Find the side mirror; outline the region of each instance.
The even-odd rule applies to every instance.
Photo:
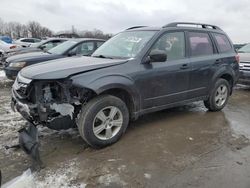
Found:
[[[167,60],[167,56],[165,51],[161,50],[152,50],[147,58],[145,59],[144,64],[149,64],[151,62],[165,62]]]
[[[165,51],[161,50],[152,50],[149,55],[151,62],[165,62],[167,60],[167,56]]]
[[[75,50],[71,51],[69,51],[68,54],[69,57],[74,56],[78,55],[77,54]]]
[[[43,50],[47,47],[43,45],[39,47],[42,51]]]

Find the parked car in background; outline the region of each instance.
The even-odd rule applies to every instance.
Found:
[[[17,40],[13,43],[21,45],[23,47],[28,47],[32,44],[34,43],[38,43],[41,42],[41,39],[33,38],[21,38]]]
[[[5,42],[1,40],[0,41],[0,50],[4,51],[6,53],[15,51],[21,48],[21,46],[16,44],[10,44]]]
[[[2,58],[2,62],[3,61],[9,57],[14,55],[27,53],[32,52],[47,51],[68,40],[69,39],[63,38],[51,38],[46,40],[39,42],[41,43],[34,43],[30,45],[30,47],[23,48],[17,51],[11,53],[5,54],[6,55]]]
[[[56,130],[78,127],[79,133],[88,144],[95,148],[100,148],[116,143],[125,132],[129,122],[144,114],[157,111],[191,102],[202,100],[209,111],[220,111],[225,107],[236,83],[239,73],[239,59],[228,36],[218,27],[213,25],[193,23],[171,23],[159,28],[151,27],[133,27],[112,37],[93,53],[91,57],[67,58],[53,61],[53,63],[44,63],[24,68],[18,75],[12,90],[12,105],[34,126],[40,124]]]
[[[39,43],[31,44],[30,47],[31,48],[23,49],[23,52],[29,52],[40,51],[42,50],[47,51],[51,49],[68,40],[70,39],[67,38],[51,38],[44,40]]]
[[[238,53],[240,57],[240,77],[238,83],[248,85],[250,85],[250,44],[248,44],[244,46],[238,50]]]
[[[1,40],[0,41],[0,51],[1,49],[0,61],[1,65],[4,61],[4,57],[8,55],[10,53],[18,51],[20,48],[21,50],[21,46],[20,46],[16,44],[10,44],[5,42]]]
[[[11,79],[15,79],[15,78],[20,70],[24,67],[38,63],[51,60],[57,59],[74,56],[78,55],[81,56],[90,56],[97,48],[98,47],[105,42],[105,41],[101,39],[85,38],[81,38],[77,39],[71,39],[47,51],[43,52],[34,52],[22,54],[14,55],[6,59],[4,63],[4,70],[6,74],[7,78]]]
[[[10,53],[15,52],[22,48],[20,45],[14,44],[10,44],[5,42],[1,40],[0,41],[0,49],[2,52],[2,59],[5,55],[6,57],[6,54]]]
[[[0,40],[1,40],[7,43],[11,44],[13,41],[11,37],[5,36],[0,36]]]
[[[247,44],[234,44],[234,47],[237,52],[240,48],[241,48]]]

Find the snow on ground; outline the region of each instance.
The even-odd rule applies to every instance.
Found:
[[[36,186],[36,188],[51,188],[49,187],[58,188],[65,188],[69,187],[74,188],[83,188],[87,185],[84,183],[75,183],[78,177],[80,170],[78,167],[80,165],[76,162],[75,158],[74,160],[70,160],[68,163],[60,164],[58,169],[46,169],[42,170],[34,175],[34,182]]]
[[[67,187],[76,188],[85,188],[87,184],[83,183],[76,183],[80,169],[78,168],[79,164],[77,163],[75,159],[73,159],[66,163],[62,164],[61,163],[57,169],[44,169],[38,172],[32,173],[29,169],[22,174],[22,175],[15,178],[3,185],[3,188],[22,188],[26,187],[43,188],[69,188]]]
[[[23,119],[19,113],[15,112],[12,111],[10,105],[10,91],[9,91],[5,89],[1,91],[0,100],[0,148],[4,148],[4,146],[8,145],[12,145],[17,143],[18,139],[17,131],[24,125],[26,121]]]
[[[0,70],[0,79],[2,79],[6,77],[5,72],[2,70]]]

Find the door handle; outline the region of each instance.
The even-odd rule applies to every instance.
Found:
[[[182,64],[180,68],[181,69],[188,69],[189,68],[188,64]]]

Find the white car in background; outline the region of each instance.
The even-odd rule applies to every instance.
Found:
[[[8,54],[18,51],[22,48],[20,45],[14,44],[10,44],[5,42],[1,40],[0,41],[0,64],[2,59],[2,58]]]
[[[13,43],[23,46],[21,47],[28,47],[32,44],[41,42],[41,39],[33,38],[21,38],[17,40]]]
[[[21,48],[21,46],[16,44],[10,44],[5,42],[1,40],[0,41],[0,50],[4,52],[5,53],[16,51],[16,50]]]

